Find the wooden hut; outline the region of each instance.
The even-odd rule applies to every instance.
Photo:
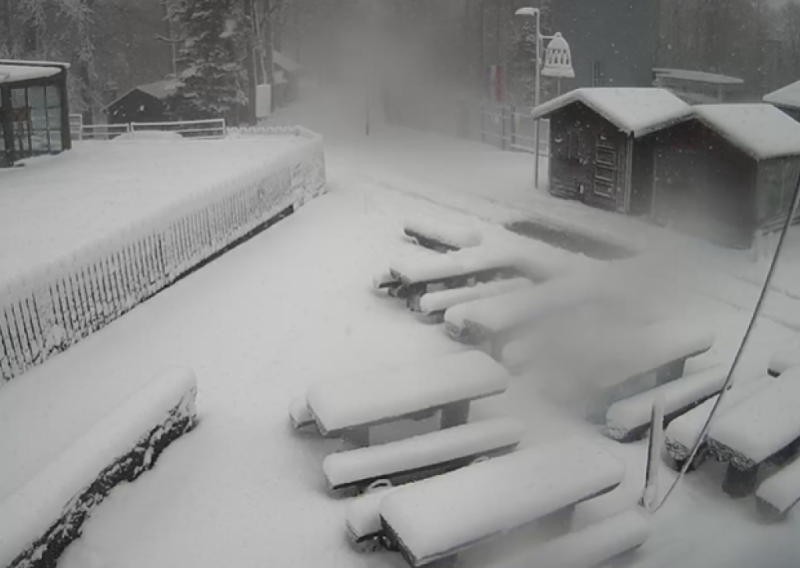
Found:
[[[18,160],[39,155],[58,153],[71,147],[71,139],[67,91],[67,78],[68,64],[9,60],[0,60],[0,167],[12,166]]]
[[[666,90],[654,88],[588,88],[574,90],[539,107],[533,113],[534,118],[550,118],[550,147],[549,192],[556,196],[579,200],[596,207],[631,214],[646,214],[650,212],[654,157],[655,133],[668,126],[687,119],[691,114],[691,107]]]
[[[653,217],[656,221],[723,245],[739,248],[750,248],[756,230],[773,228],[787,214],[800,171],[800,124],[769,104],[720,104],[694,106],[694,115],[690,120],[670,126],[659,133],[655,156],[655,175],[653,181]]]
[[[166,79],[135,87],[106,106],[104,111],[107,115],[109,124],[125,124],[133,122],[159,122],[169,120],[170,115],[166,100],[177,89],[178,81]]]
[[[800,81],[797,81],[768,94],[763,97],[763,102],[772,104],[795,120],[800,122]]]

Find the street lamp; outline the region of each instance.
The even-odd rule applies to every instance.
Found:
[[[541,91],[541,76],[545,76],[558,78],[558,91],[560,95],[562,78],[574,78],[574,70],[572,66],[570,48],[568,43],[559,32],[551,36],[544,36],[541,32],[541,13],[538,8],[530,7],[519,8],[515,13],[516,16],[529,17],[535,17],[536,53],[536,65],[534,107],[538,107],[540,103]],[[540,125],[538,117],[535,122],[535,186],[538,190],[539,168],[540,134]],[[545,53],[544,65],[542,65],[541,50],[543,40],[549,40]]]

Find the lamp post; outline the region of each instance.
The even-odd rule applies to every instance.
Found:
[[[544,36],[541,32],[541,12],[538,8],[530,7],[519,8],[515,13],[516,16],[535,18],[536,63],[534,107],[538,107],[541,102],[541,76],[558,77],[558,91],[560,96],[561,78],[574,78],[574,72],[571,62],[571,54],[569,45],[559,32],[551,36]],[[538,190],[539,184],[540,122],[538,117],[535,121],[535,174],[534,185]],[[545,52],[544,66],[542,64],[541,53],[543,40],[550,40]]]

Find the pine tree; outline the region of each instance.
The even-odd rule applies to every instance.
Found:
[[[510,61],[510,81],[514,102],[518,105],[533,106],[535,98],[536,50],[536,32],[533,18],[522,18],[522,22],[519,26],[513,41],[513,49]]]
[[[186,119],[215,118],[221,117],[237,124],[240,110],[248,103],[245,93],[246,79],[241,61],[244,48],[244,36],[240,6],[236,0],[182,0],[173,8],[172,15],[177,25],[184,33],[184,40],[178,60],[180,85],[170,101],[172,108],[178,117]]]

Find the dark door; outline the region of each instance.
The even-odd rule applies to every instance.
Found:
[[[595,153],[593,163],[593,168],[592,189],[594,197],[599,201],[604,200],[608,200],[610,206],[614,206],[616,202],[619,177],[618,164],[618,152],[614,141],[601,134],[596,137]]]

